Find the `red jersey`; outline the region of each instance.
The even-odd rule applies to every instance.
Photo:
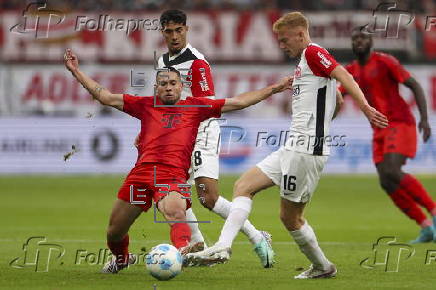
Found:
[[[123,94],[124,102],[123,111],[132,116],[141,120],[141,131],[139,137],[138,159],[136,164],[145,163],[160,163],[175,167],[181,168],[187,172],[191,164],[191,155],[194,147],[198,129],[201,122],[210,118],[217,118],[221,116],[221,109],[225,103],[225,99],[217,100],[213,100],[206,98],[197,98],[189,97],[185,100],[181,100],[174,106],[158,107],[154,105],[155,98],[151,96],[147,97],[141,97]],[[156,105],[163,105],[157,97],[156,96]],[[181,105],[189,107],[177,107]]]
[[[361,88],[369,104],[385,115],[390,122],[402,122],[410,124],[415,124],[415,119],[408,105],[399,93],[399,83],[402,83],[411,77],[410,73],[400,64],[396,58],[390,55],[378,52],[372,52],[366,64],[362,66],[356,60],[346,66],[346,68]]]

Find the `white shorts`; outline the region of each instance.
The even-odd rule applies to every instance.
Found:
[[[326,161],[327,162],[328,156],[317,156],[304,153],[288,150],[282,147],[280,149],[272,153],[256,165],[259,169],[269,177],[276,185],[280,186],[280,196],[290,201],[306,203],[310,200],[316,188]]]
[[[202,122],[199,127],[195,145],[191,158],[191,165],[189,172],[190,177],[188,182],[193,185],[194,179],[200,177],[206,177],[216,179],[218,180],[219,176],[219,166],[220,134],[220,127],[218,121],[212,118]]]

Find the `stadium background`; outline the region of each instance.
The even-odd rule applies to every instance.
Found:
[[[343,65],[351,60],[350,28],[374,22],[373,11],[379,1],[352,1],[336,0],[314,1],[240,1],[49,1],[47,8],[38,10],[37,5],[30,5],[26,12],[25,1],[2,1],[0,23],[0,119],[0,173],[7,173],[77,173],[84,172],[107,173],[125,173],[137,158],[132,143],[138,128],[138,122],[115,110],[104,108],[92,100],[86,92],[71,76],[60,63],[64,49],[69,46],[78,54],[84,70],[114,92],[127,92],[145,95],[153,94],[154,52],[159,56],[166,49],[158,30],[152,27],[131,32],[117,31],[109,26],[78,25],[77,19],[97,19],[105,15],[114,19],[158,19],[161,10],[174,7],[187,10],[189,28],[188,41],[207,57],[212,66],[217,98],[230,97],[242,92],[262,87],[284,75],[292,73],[295,63],[287,59],[278,47],[270,26],[285,9],[305,9],[311,22],[312,40],[329,49]],[[240,173],[275,149],[280,143],[280,133],[289,129],[289,93],[283,93],[249,109],[224,116],[225,120],[220,121],[223,128],[221,173]],[[436,29],[425,31],[426,16],[431,15],[435,8],[433,1],[399,1],[397,9],[415,13],[415,20],[406,26],[407,17],[401,18],[398,38],[393,38],[395,31],[389,32],[388,38],[382,31],[376,34],[375,48],[395,54],[422,85],[426,95],[431,123],[435,129],[436,99]],[[356,172],[372,173],[370,141],[371,131],[363,116],[348,98],[340,115],[332,127],[332,135],[344,136],[345,146],[333,146],[331,158],[326,171],[339,173]],[[418,157],[407,165],[412,170],[424,173],[435,173],[436,149],[432,138],[426,146],[420,144]],[[65,17],[62,23],[56,26],[56,16],[46,28],[48,8]],[[410,90],[401,87],[403,95],[417,112]],[[63,156],[70,151],[73,144],[79,152],[65,163]],[[34,36],[35,14],[40,16],[40,35]],[[387,14],[380,12],[377,17],[382,24]],[[392,13],[391,23],[396,20]]]

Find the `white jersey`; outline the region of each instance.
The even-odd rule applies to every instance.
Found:
[[[332,138],[329,134],[330,125],[334,112],[336,104],[336,81],[329,77],[330,73],[338,64],[332,56],[323,48],[316,44],[311,43],[302,53],[301,58],[294,72],[294,79],[292,89],[293,93],[292,100],[292,118],[290,130],[290,136],[285,145],[286,149],[313,155],[329,155],[329,146],[332,142]]]
[[[181,50],[178,54],[171,56],[167,53],[163,54],[158,60],[158,68],[161,69],[167,67],[172,67],[180,71],[184,85],[181,97],[182,101],[189,96],[198,97],[205,97],[215,99],[214,86],[210,66],[203,55],[189,44],[187,46]]]

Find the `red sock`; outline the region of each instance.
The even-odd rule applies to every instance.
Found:
[[[120,241],[116,242],[112,242],[108,241],[107,244],[112,253],[116,258],[117,256],[117,264],[126,264],[128,260],[129,253],[128,250],[129,240],[129,236],[127,235]]]
[[[188,224],[184,223],[176,223],[171,226],[170,237],[173,245],[178,249],[180,249],[180,248],[188,245],[191,239],[191,230]]]
[[[410,218],[416,221],[417,224],[420,225],[427,219],[426,216],[422,210],[417,205],[413,199],[400,187],[397,190],[390,194],[389,195],[392,200],[398,208],[399,208]]]
[[[400,187],[402,187],[410,197],[412,197],[415,202],[427,209],[427,211],[433,215],[436,215],[436,205],[432,198],[428,193],[420,182],[416,178],[409,174],[405,174],[400,183]]]

